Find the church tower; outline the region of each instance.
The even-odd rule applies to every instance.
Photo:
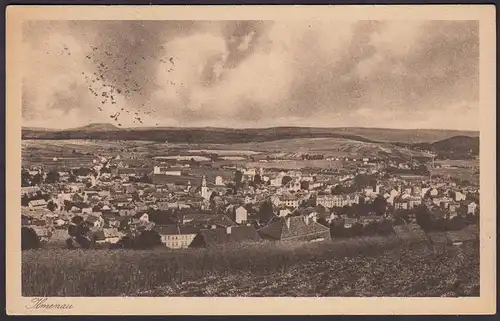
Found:
[[[209,200],[210,198],[209,191],[208,189],[205,174],[202,178],[201,195],[205,200]]]

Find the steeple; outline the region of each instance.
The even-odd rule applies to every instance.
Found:
[[[203,175],[202,180],[201,191],[201,195],[205,200],[209,200],[210,199],[209,190],[207,186],[206,178],[205,175]]]

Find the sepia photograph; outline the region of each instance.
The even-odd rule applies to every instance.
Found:
[[[17,231],[11,246],[18,255],[17,270],[22,309],[36,313],[72,310],[76,298],[338,298],[448,298],[494,299],[494,267],[495,184],[484,181],[484,174],[494,180],[494,165],[483,161],[495,159],[494,152],[494,122],[481,122],[495,117],[494,83],[483,91],[483,46],[494,48],[494,21],[482,28],[481,16],[494,19],[494,10],[478,10],[472,18],[431,15],[406,20],[373,7],[373,15],[344,16],[330,7],[330,15],[313,16],[323,9],[289,10],[290,17],[277,15],[279,11],[253,8],[254,15],[224,15],[222,6],[189,18],[190,8],[164,10],[164,17],[149,10],[140,15],[94,9],[78,19],[78,9],[53,11],[59,18],[43,17],[50,9],[18,11],[15,35],[15,83],[7,118],[19,122],[9,128],[20,144],[9,142],[16,155],[9,171],[17,186],[8,201],[12,206],[10,229]],[[490,54],[487,69],[494,70],[494,55]],[[492,273],[485,285],[483,267]],[[487,29],[491,38],[480,36]],[[411,6],[402,14],[412,15]]]

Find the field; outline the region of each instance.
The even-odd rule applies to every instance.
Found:
[[[436,166],[437,164],[442,165],[446,165],[460,167],[464,167],[479,168],[479,160],[436,160],[435,162]]]
[[[437,251],[425,244],[415,244],[411,247],[403,246],[396,237],[367,237],[363,238],[313,243],[285,244],[264,243],[256,244],[244,244],[228,247],[171,251],[164,248],[138,251],[126,250],[64,250],[47,249],[24,251],[22,257],[22,292],[24,296],[475,296],[479,295],[479,252],[477,243],[465,244],[461,247],[448,247]]]
[[[264,158],[268,155],[272,157],[284,157],[292,159],[300,159],[303,153],[322,154],[326,157],[340,157],[351,156],[355,157],[376,156],[409,157],[409,155],[427,157],[425,153],[412,151],[393,145],[385,143],[372,143],[340,138],[294,138],[263,142],[257,142],[238,144],[169,144],[157,142],[137,141],[108,141],[86,140],[23,140],[23,160],[31,157],[74,157],[72,150],[82,153],[103,153],[112,155],[119,151],[123,153],[133,152],[150,156],[170,156],[164,154],[172,150],[191,155],[202,155],[208,153],[213,153],[222,156],[241,156],[246,157],[258,154],[260,158]]]
[[[437,169],[432,169],[432,175],[450,176],[452,178],[461,180],[468,181],[474,184],[479,185],[479,172],[477,172],[471,169],[463,168],[435,168]]]

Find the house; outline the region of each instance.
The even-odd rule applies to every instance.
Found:
[[[352,218],[348,218],[344,220],[344,228],[351,228],[358,222],[357,219]]]
[[[99,197],[104,198],[110,198],[111,194],[110,195],[110,191],[106,191],[102,190],[104,191],[99,191],[97,192]]]
[[[295,195],[284,195],[279,197],[279,203],[281,206],[285,206],[289,207],[296,208],[299,206],[299,200],[297,196]]]
[[[316,198],[316,205],[321,205],[327,208],[338,207],[342,207],[350,204],[349,203],[350,198],[347,197],[342,195],[332,195],[328,194],[330,195],[318,195]],[[359,200],[359,195],[358,197],[358,202]]]
[[[370,216],[360,216],[359,218],[359,222],[364,226],[368,225],[372,223],[376,223],[381,221],[382,219],[382,217],[373,215],[368,215]]]
[[[221,214],[217,215],[209,214],[187,214],[182,217],[182,225],[187,224],[198,227],[203,228],[214,227],[221,227],[236,226],[237,224],[226,215]]]
[[[251,195],[246,195],[244,199],[244,204],[252,204],[256,202],[256,199],[255,198],[250,196]]]
[[[40,191],[40,187],[36,186],[28,186],[26,187],[21,187],[21,195],[27,194],[25,195],[31,195],[35,194]]]
[[[474,214],[476,213],[477,205],[475,202],[470,202],[467,206],[468,215],[469,214]]]
[[[412,209],[420,205],[421,205],[422,201],[423,200],[419,197],[411,196],[408,200],[409,209]]]
[[[35,210],[36,209],[42,209],[47,207],[47,203],[44,199],[40,199],[38,200],[32,200],[28,203],[28,207],[31,209]]]
[[[146,213],[140,214],[142,213],[138,213],[134,216],[138,219],[139,223],[145,224],[149,223],[149,215]]]
[[[84,207],[82,208],[81,209],[81,213],[84,214],[91,214],[93,211],[92,207]]]
[[[46,227],[44,226],[30,225],[32,226],[28,226],[33,229],[37,235],[40,241],[45,242],[46,242],[50,239],[51,235],[51,231]]]
[[[235,209],[235,219],[234,221],[238,224],[242,224],[242,223],[247,221],[248,216],[248,212],[245,207],[241,206],[239,206],[239,207]]]
[[[173,225],[167,225],[155,226],[154,229],[161,237],[161,241],[167,247],[173,249],[186,248],[190,246],[197,233],[199,232],[199,229],[191,226],[180,226],[172,224]]]
[[[285,207],[286,208],[280,208],[279,211],[279,216],[281,217],[285,217],[291,213],[291,210],[289,208]]]
[[[238,243],[257,242],[261,241],[261,239],[254,227],[250,226],[231,226],[224,228],[214,228],[202,230],[196,235],[191,244],[190,247],[211,247],[221,245]]]
[[[98,229],[103,228],[104,226],[104,220],[102,216],[98,216],[94,215],[90,214],[92,215],[88,215],[85,221],[89,223],[91,227]]]
[[[296,216],[294,217],[280,218],[270,222],[269,224],[263,227],[258,230],[259,235],[264,239],[279,241],[304,241],[323,240],[330,239],[330,230],[329,228],[318,223],[313,219],[311,219],[307,216]]]
[[[457,212],[457,210],[460,206],[461,205],[457,202],[453,202],[453,201],[448,204],[448,209],[451,215],[452,213],[456,214]]]
[[[90,191],[84,191],[83,196],[83,200],[86,201],[87,201],[94,198],[95,199],[100,199],[99,193],[96,191],[88,190]]]
[[[405,200],[401,199],[394,201],[394,207],[397,211],[399,209],[405,209],[403,210],[409,209],[409,202]]]
[[[95,238],[96,243],[101,244],[107,243],[110,244],[115,244],[125,235],[116,228],[103,228],[105,229],[89,232],[92,233],[94,238]]]

